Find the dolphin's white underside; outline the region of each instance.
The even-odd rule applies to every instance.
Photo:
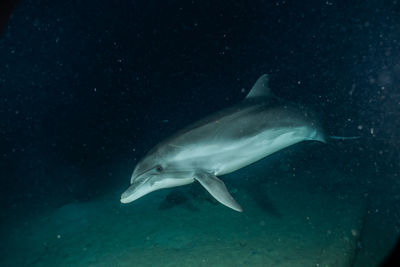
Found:
[[[253,163],[273,153],[291,145],[295,144],[304,140],[312,140],[314,136],[318,136],[318,132],[314,129],[306,127],[297,127],[293,128],[272,129],[261,132],[257,135],[232,141],[230,140],[222,140],[212,143],[199,143],[191,144],[181,148],[178,153],[170,159],[176,163],[176,167],[180,169],[189,169],[198,168],[216,175],[228,174]]]

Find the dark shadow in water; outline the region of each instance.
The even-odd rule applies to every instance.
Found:
[[[272,200],[271,201],[265,193],[266,192],[255,191],[257,190],[253,190],[251,191],[252,195],[251,195],[256,203],[266,212],[276,217],[280,218],[283,216],[275,206]]]
[[[214,205],[219,205],[219,202],[212,197],[199,183],[193,183],[191,185],[173,189],[164,199],[160,204],[158,210],[165,210],[173,208],[178,206],[185,209],[193,211],[199,211],[199,207],[206,202],[210,203]]]
[[[178,206],[191,211],[196,211],[200,210],[192,203],[192,200],[189,194],[184,191],[180,189],[175,189],[168,194],[160,204],[158,208],[160,210],[167,210]]]

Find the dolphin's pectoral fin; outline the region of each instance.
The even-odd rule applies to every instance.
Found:
[[[243,211],[241,207],[234,199],[229,192],[222,180],[218,179],[215,175],[209,173],[203,172],[197,172],[194,177],[214,198],[222,204],[237,211],[241,212]]]

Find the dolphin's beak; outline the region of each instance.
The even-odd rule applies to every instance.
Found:
[[[136,200],[141,197],[155,190],[153,189],[152,189],[148,183],[144,182],[145,183],[134,183],[130,185],[126,191],[122,193],[120,201],[122,202],[120,203],[129,203]]]
[[[130,197],[133,195],[136,187],[136,185],[132,184],[134,185],[132,185],[126,190],[122,193],[120,201],[122,202],[120,203],[128,203],[135,200]]]

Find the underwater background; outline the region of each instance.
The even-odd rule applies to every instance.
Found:
[[[400,179],[399,175],[400,129],[400,4],[396,1],[225,1],[127,1],[101,1],[20,0],[15,7],[0,34],[0,266],[378,266],[393,248],[400,233]],[[317,113],[328,135],[361,136],[358,140],[334,141],[327,143],[303,142],[278,152],[254,164],[221,178],[244,209],[242,214],[218,204],[198,183],[182,187],[160,190],[129,204],[120,204],[120,194],[127,188],[135,164],[155,145],[188,124],[225,107],[239,103],[246,95],[258,77],[265,73],[269,73],[271,90],[280,98],[309,106]]]

